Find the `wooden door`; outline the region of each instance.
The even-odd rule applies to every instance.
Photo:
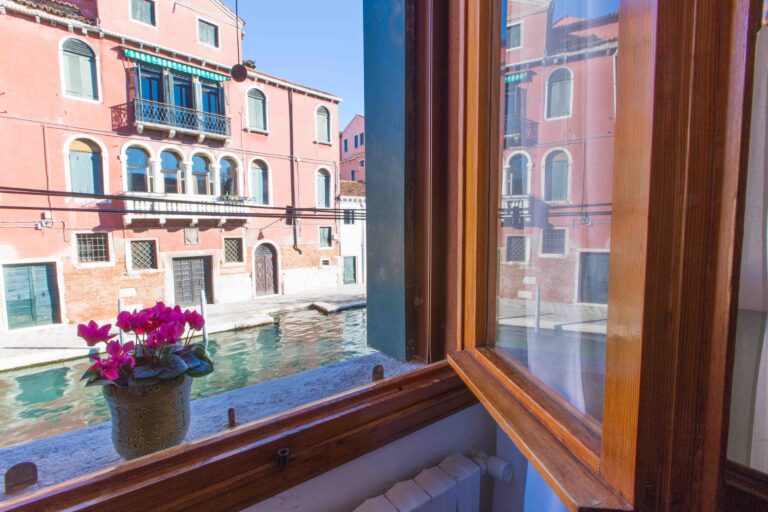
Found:
[[[205,289],[206,301],[210,304],[212,301],[210,270],[210,257],[193,257],[191,258],[177,258],[173,260],[173,266],[175,298],[177,304],[197,304],[200,299],[200,292]]]
[[[8,266],[4,267],[5,295],[8,324],[10,329],[57,323],[60,321],[59,314],[59,301],[55,270],[53,264],[39,264],[37,265],[28,265]]]
[[[276,275],[277,267],[276,254],[273,248],[265,244],[261,244],[256,250],[254,256],[254,263],[255,269],[254,273],[255,291],[257,296],[264,295],[277,294],[277,280]]]
[[[607,304],[608,300],[608,289],[609,261],[610,253],[589,252],[585,252],[581,254],[579,285],[579,302],[601,304]]]

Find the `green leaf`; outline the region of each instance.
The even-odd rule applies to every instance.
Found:
[[[213,372],[214,368],[212,362],[206,358],[199,358],[200,363],[197,367],[188,369],[186,374],[194,378],[201,377],[205,376]]]
[[[110,385],[114,385],[116,384],[112,381],[107,379],[97,378],[91,378],[85,385],[85,387],[99,386]]]
[[[99,376],[100,372],[97,370],[87,370],[82,376],[80,379],[81,381],[84,380]]]
[[[190,347],[192,351],[196,356],[201,358],[205,357],[207,360],[207,353],[206,349],[204,345],[199,343],[195,343],[190,345]]]
[[[174,354],[170,354],[161,359],[161,371],[157,376],[161,379],[166,380],[171,379],[185,372],[188,368],[187,363],[179,356]]]
[[[197,367],[201,364],[201,359],[191,352],[186,352],[186,353],[179,355],[184,360],[190,370]]]
[[[158,376],[161,372],[162,368],[158,367],[153,367],[146,365],[137,366],[133,369],[132,374],[133,379],[146,379]]]

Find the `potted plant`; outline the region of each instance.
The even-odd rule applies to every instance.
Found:
[[[116,334],[110,334],[111,324],[100,326],[93,321],[78,326],[78,334],[90,347],[100,343],[106,343],[106,358],[96,353],[89,357],[95,361],[82,377],[87,386],[101,385],[111,414],[113,443],[117,453],[126,459],[131,459],[178,444],[183,440],[190,426],[190,398],[191,378],[205,376],[213,371],[213,365],[203,344],[191,342],[195,333],[203,327],[205,320],[197,311],[183,310],[178,306],[169,307],[159,301],[155,306],[139,311],[123,311],[118,314],[116,326],[124,332],[133,334],[133,340],[124,342],[115,338]]]

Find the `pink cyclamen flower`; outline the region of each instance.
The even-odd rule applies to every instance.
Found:
[[[198,330],[202,329],[205,324],[205,319],[201,314],[196,311],[190,311],[187,315],[187,322],[192,329]]]
[[[168,343],[171,344],[175,343],[184,334],[185,327],[183,322],[170,320],[160,326],[158,330],[158,336]]]
[[[118,314],[116,326],[125,332],[131,332],[133,328],[133,324],[135,311],[131,313],[127,311],[123,311]]]
[[[91,320],[88,324],[79,324],[77,330],[78,336],[85,340],[88,346],[94,346],[97,342],[107,341],[115,336],[114,334],[110,335],[109,332],[111,328],[111,324],[107,324],[101,327],[98,326],[95,321]]]
[[[132,369],[135,365],[135,361],[131,354],[134,346],[134,342],[129,342],[122,345],[117,340],[108,342],[106,351],[109,356],[109,360],[113,360],[117,362],[118,367],[128,366]]]

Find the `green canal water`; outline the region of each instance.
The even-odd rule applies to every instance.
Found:
[[[193,380],[192,398],[197,399],[375,352],[366,345],[366,308],[325,315],[313,310],[305,310],[287,313],[276,317],[275,324],[251,329],[211,335],[209,350],[216,370],[208,376]],[[20,370],[0,373],[0,448],[55,435],[109,420],[109,413],[100,387],[85,388],[79,378],[90,364],[87,359],[83,359]]]

